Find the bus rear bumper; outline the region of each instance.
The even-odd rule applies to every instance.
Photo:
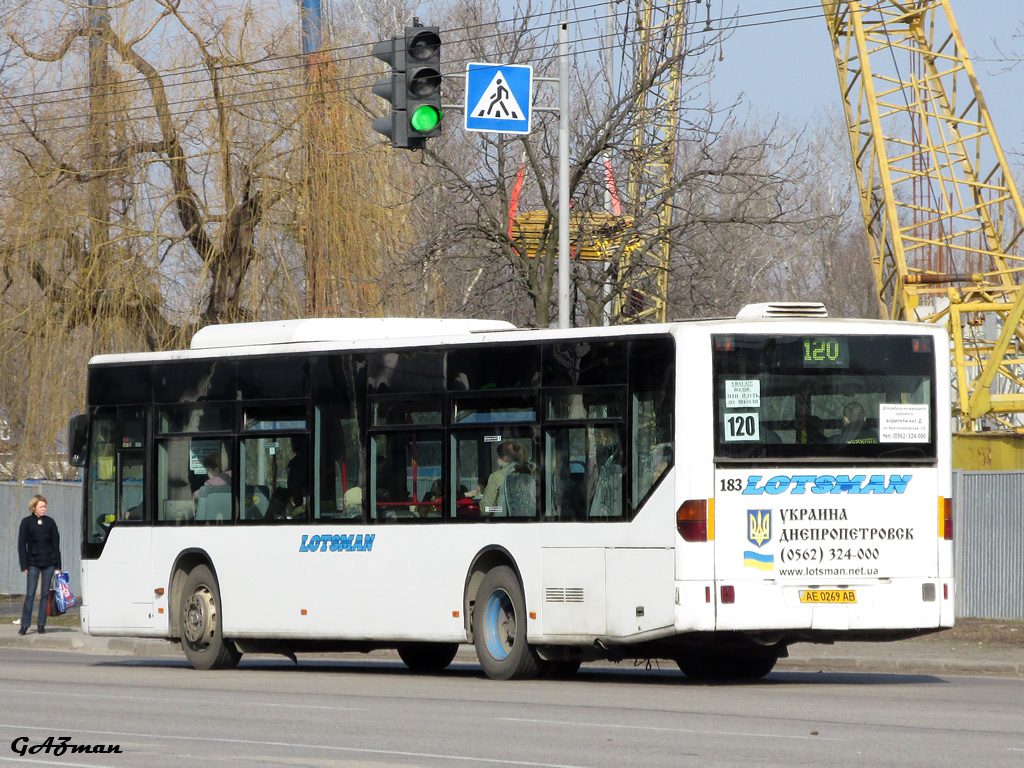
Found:
[[[721,631],[803,630],[831,633],[861,633],[866,632],[900,634],[932,631],[954,626],[954,593],[952,579],[898,578],[846,584],[778,584],[771,580],[716,583],[716,630]]]

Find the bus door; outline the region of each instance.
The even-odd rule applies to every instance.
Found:
[[[121,407],[97,410],[91,422],[89,459],[86,468],[85,540],[81,592],[89,627],[99,629],[104,627],[149,628],[153,627],[153,580],[150,524],[145,520],[144,478],[145,410],[138,408]],[[90,603],[89,596],[107,592],[125,594],[126,600]],[[136,574],[136,578],[124,579],[124,572]]]

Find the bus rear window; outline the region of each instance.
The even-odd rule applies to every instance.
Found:
[[[789,459],[827,461],[843,458],[878,460],[935,458],[935,360],[931,337],[876,335],[819,335],[805,336],[723,335],[713,336],[716,459]]]

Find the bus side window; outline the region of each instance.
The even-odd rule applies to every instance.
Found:
[[[359,438],[358,421],[349,415],[351,411],[347,405],[330,404],[318,407],[319,461],[314,470],[318,473],[315,517],[319,519],[331,519],[342,520],[347,523],[363,523],[363,494],[365,457]]]
[[[582,425],[578,427],[554,428],[547,431],[546,448],[549,462],[547,482],[548,488],[545,518],[561,520],[609,520],[623,518],[623,492],[624,454],[619,426]]]
[[[374,462],[371,466],[371,483],[372,497],[370,505],[371,519],[378,522],[399,522],[441,517],[442,503],[440,498],[429,498],[444,484],[438,483],[441,477],[442,434],[438,429],[388,432],[374,435],[371,441]]]
[[[242,520],[264,523],[300,523],[308,520],[309,481],[309,463],[308,438],[304,435],[266,434],[251,434],[240,441],[244,508],[240,511]]]
[[[631,504],[634,514],[654,487],[668,471],[674,461],[673,435],[674,385],[674,349],[671,339],[654,339],[632,342],[630,356],[630,374],[629,378],[631,439]]]
[[[177,524],[193,520],[195,516],[195,502],[190,474],[190,438],[175,437],[162,439],[157,442],[157,520]]]

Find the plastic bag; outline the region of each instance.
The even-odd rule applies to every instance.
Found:
[[[76,599],[70,587],[70,580],[68,574],[64,571],[54,575],[53,584],[53,591],[55,595],[56,606],[60,615],[76,605]]]

